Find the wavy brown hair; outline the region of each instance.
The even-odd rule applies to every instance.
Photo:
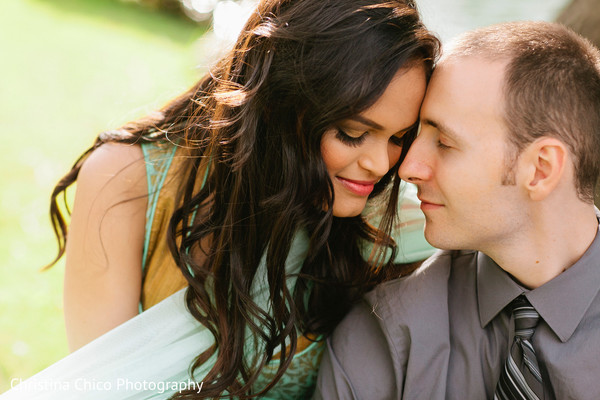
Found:
[[[94,146],[86,151],[52,193],[51,215],[59,243],[59,259],[64,252],[68,229],[56,198],[74,182],[87,154],[106,142],[134,143],[169,140],[189,150],[180,192],[180,205],[171,218],[168,240],[173,257],[189,284],[186,300],[190,313],[214,335],[215,345],[195,359],[191,372],[215,355],[216,363],[204,378],[201,394],[190,391],[176,394],[175,398],[253,397],[263,395],[281,378],[295,354],[299,333],[326,337],[361,294],[385,278],[384,272],[391,262],[377,255],[366,262],[361,253],[365,242],[376,243],[381,252],[396,248],[389,235],[394,221],[399,190],[396,165],[376,186],[373,197],[388,187],[389,199],[380,229],[368,225],[361,216],[339,219],[332,215],[334,191],[319,149],[323,133],[340,121],[361,112],[376,102],[399,69],[424,65],[429,76],[439,50],[439,40],[424,28],[413,2],[364,0],[263,0],[250,17],[231,52],[189,90],[156,113],[99,136]],[[285,264],[294,236],[301,230],[309,235],[309,248],[294,288],[287,287]],[[264,255],[269,286],[269,312],[258,306],[250,294],[251,285]],[[276,376],[266,388],[253,387],[262,369],[278,353],[280,363]],[[263,350],[249,361],[243,354],[248,329]],[[410,145],[411,135],[407,135],[401,160]],[[209,240],[209,249],[200,250],[199,242]],[[198,263],[197,251],[204,251],[203,261]],[[207,163],[206,183],[202,183]]]

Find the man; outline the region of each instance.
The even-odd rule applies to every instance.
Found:
[[[421,130],[399,171],[402,178],[417,185],[426,222],[425,236],[434,247],[455,250],[438,252],[411,276],[381,285],[354,308],[329,340],[315,395],[316,399],[599,399],[600,393],[600,238],[593,200],[594,184],[600,168],[600,53],[585,40],[559,25],[541,22],[501,24],[464,34],[446,54],[433,74],[421,111]]]

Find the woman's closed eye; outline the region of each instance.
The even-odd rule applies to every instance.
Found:
[[[406,133],[403,133],[401,134],[394,135],[390,137],[390,142],[394,145],[401,147],[404,145]]]
[[[340,128],[336,128],[336,138],[345,144],[354,147],[361,145],[364,141],[368,132],[364,132],[357,136],[353,136],[347,133]]]
[[[418,122],[414,124],[414,125],[407,129],[390,137],[390,142],[395,145],[400,147],[404,145],[407,136],[412,136],[413,138],[417,136],[420,130],[420,123]]]

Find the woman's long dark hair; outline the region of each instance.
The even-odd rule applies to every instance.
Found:
[[[180,207],[172,215],[168,240],[172,254],[189,284],[186,300],[190,313],[213,333],[216,344],[196,358],[192,371],[214,355],[217,361],[206,377],[200,394],[193,391],[178,393],[175,398],[211,398],[226,395],[242,398],[264,395],[287,369],[295,352],[298,334],[328,335],[360,295],[384,278],[385,264],[379,256],[365,262],[361,252],[365,242],[373,242],[381,249],[396,249],[389,235],[394,221],[399,184],[395,167],[377,184],[373,197],[389,186],[390,195],[382,225],[377,230],[366,223],[361,216],[340,219],[333,216],[334,191],[319,149],[323,133],[340,121],[363,111],[379,98],[399,69],[423,65],[430,74],[440,43],[424,27],[412,2],[364,0],[263,0],[251,16],[232,51],[195,86],[154,114],[99,136],[94,146],[86,152],[56,187],[52,195],[51,216],[59,243],[59,259],[64,252],[68,229],[56,198],[73,183],[88,153],[108,141],[131,143],[171,140],[189,151],[180,192]],[[294,236],[304,230],[309,236],[309,250],[293,290],[287,287],[285,264]],[[263,255],[266,260],[270,312],[258,306],[249,292]],[[263,366],[279,351],[280,366],[274,379],[265,389],[253,386]],[[249,329],[263,350],[249,362],[243,351]],[[199,242],[210,242],[209,249],[200,250]],[[197,251],[204,251],[203,261],[198,264]],[[205,169],[209,168],[205,185],[201,186]],[[403,150],[403,155],[411,142],[408,138]]]

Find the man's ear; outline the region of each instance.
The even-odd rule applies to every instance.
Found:
[[[522,182],[529,195],[532,200],[537,201],[544,199],[553,192],[563,177],[568,154],[565,144],[556,138],[548,137],[543,137],[536,140],[525,148],[522,154],[521,160],[523,169]]]

